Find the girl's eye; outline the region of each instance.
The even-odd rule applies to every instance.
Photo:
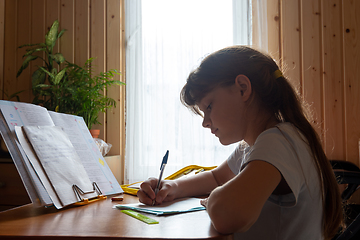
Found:
[[[207,110],[211,110],[212,106],[212,104],[209,104],[207,108]]]

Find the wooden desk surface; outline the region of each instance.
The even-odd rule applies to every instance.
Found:
[[[34,208],[32,204],[27,205],[0,213],[0,239],[10,238],[13,239],[17,238],[40,239],[72,239],[84,237],[91,239],[115,238],[122,239],[227,239],[231,239],[231,236],[220,235],[212,226],[208,214],[204,211],[195,212],[170,216],[161,216],[147,215],[158,220],[160,224],[155,224],[149,225],[120,212],[120,210],[111,208],[116,204],[121,203],[128,203],[139,202],[137,197],[125,194],[123,202],[112,202],[110,198],[87,205],[58,210],[54,208]]]

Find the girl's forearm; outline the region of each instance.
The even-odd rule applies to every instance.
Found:
[[[208,194],[214,189],[218,186],[213,174],[211,171],[206,171],[197,174],[193,176],[181,179],[175,180],[178,187],[177,188],[176,198],[195,196],[205,195]]]

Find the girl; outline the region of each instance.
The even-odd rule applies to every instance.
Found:
[[[342,220],[341,201],[333,171],[325,155],[316,132],[307,119],[301,105],[301,100],[271,57],[245,46],[233,46],[218,51],[206,57],[197,69],[190,74],[181,93],[181,99],[184,105],[203,117],[203,127],[210,129],[223,145],[241,142],[233,154],[223,163],[214,170],[202,173],[189,178],[161,182],[161,188],[156,196],[154,190],[158,179],[151,178],[143,183],[138,193],[140,202],[151,205],[154,198],[156,204],[182,197],[210,194],[202,203],[206,208],[216,230],[225,234],[234,233],[235,239],[330,239],[337,231]]]

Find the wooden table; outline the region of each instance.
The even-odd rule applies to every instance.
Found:
[[[49,208],[36,208],[31,204],[27,205],[0,213],[0,239],[15,239],[19,238],[36,239],[75,239],[79,238],[96,239],[110,238],[117,239],[231,239],[231,236],[221,235],[212,227],[209,216],[206,211],[202,211],[168,216],[161,216],[147,215],[159,221],[159,224],[155,224],[149,225],[125,214],[120,212],[120,210],[112,208],[114,204],[123,203],[128,203],[139,202],[137,197],[125,194],[123,202],[112,202],[110,198],[83,206],[71,207],[62,210],[58,210],[53,207]]]

